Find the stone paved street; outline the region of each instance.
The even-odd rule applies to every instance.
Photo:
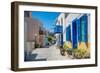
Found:
[[[63,57],[60,53],[60,49],[59,49],[55,47],[57,46],[53,45],[48,48],[37,48],[37,49],[32,51],[33,56],[35,54],[37,54],[35,58],[34,59],[42,61],[40,60],[62,60],[71,59],[68,55],[64,56]]]

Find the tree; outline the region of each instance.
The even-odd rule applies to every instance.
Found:
[[[51,44],[53,40],[52,37],[52,36],[48,36],[48,40]]]

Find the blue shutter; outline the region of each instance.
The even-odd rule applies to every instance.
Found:
[[[70,24],[67,28],[66,26],[66,41],[71,41],[71,28]]]
[[[78,41],[81,42],[81,26],[80,19],[77,19],[77,23],[78,35]]]
[[[77,30],[77,19],[76,19],[72,21],[72,44],[73,48],[77,48],[77,33],[78,35]]]
[[[89,41],[88,40],[88,19],[86,14],[84,15],[85,27],[85,32],[84,30],[85,34],[84,36],[85,38],[85,42]]]
[[[88,19],[86,14],[84,14],[81,18],[81,27],[82,39],[83,42],[87,42],[88,40]]]

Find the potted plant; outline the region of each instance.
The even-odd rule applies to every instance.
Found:
[[[63,46],[60,46],[60,52],[62,56],[65,56],[65,49],[64,51]]]

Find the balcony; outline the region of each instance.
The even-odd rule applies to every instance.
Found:
[[[61,34],[63,31],[63,29],[61,25],[56,25],[54,29],[54,33],[57,34]]]

